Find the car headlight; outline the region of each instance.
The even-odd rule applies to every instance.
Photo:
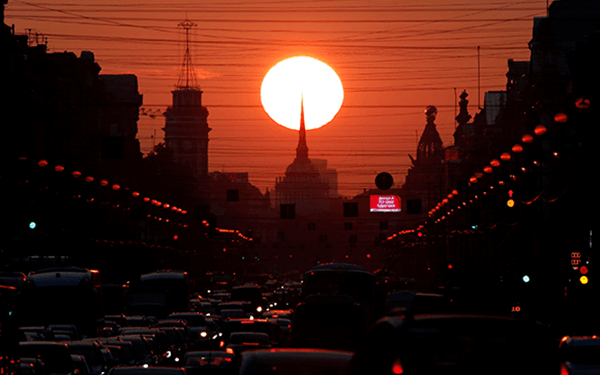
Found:
[[[204,338],[208,336],[207,332],[203,331],[200,333],[200,336]]]

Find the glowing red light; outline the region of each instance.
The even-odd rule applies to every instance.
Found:
[[[589,99],[581,97],[582,98],[578,98],[575,103],[576,108],[581,109],[587,109],[589,108],[591,104]]]
[[[581,266],[580,269],[580,273],[583,274],[587,274],[588,272],[588,270],[586,266]]]
[[[115,191],[120,189],[120,185],[116,184],[113,184],[112,187],[113,191],[114,189]]]
[[[568,116],[564,113],[557,113],[554,117],[554,121],[558,123],[566,123],[568,120]]]
[[[534,129],[534,133],[539,136],[540,136],[546,133],[547,129],[544,125],[539,125]]]
[[[38,162],[38,166],[41,167],[46,167],[48,164],[49,163],[45,160],[41,160]]]
[[[528,144],[532,143],[534,140],[533,136],[529,134],[524,134],[522,138],[522,142]]]
[[[506,152],[502,154],[501,154],[500,158],[502,158],[500,159],[504,161],[508,161],[512,158],[511,157],[510,153]]]
[[[64,167],[60,165],[56,165],[58,166],[55,166],[55,170],[56,172],[60,172],[64,171]]]
[[[73,171],[75,172],[72,172],[72,176],[76,178],[80,177],[81,176],[81,172],[77,171]]]
[[[94,178],[90,176],[87,176],[85,179],[86,182],[90,183],[94,181]]]
[[[512,147],[512,151],[516,153],[520,153],[524,150],[523,149],[522,145],[518,144],[516,144]]]
[[[106,186],[108,185],[108,181],[104,180],[101,180],[100,185],[102,186]]]
[[[403,374],[403,369],[399,358],[397,359],[396,359],[392,367],[392,373],[395,375],[399,375]]]

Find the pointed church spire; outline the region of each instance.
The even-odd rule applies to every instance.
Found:
[[[306,133],[304,115],[303,95],[301,95],[301,110],[300,121],[299,138],[299,142],[296,151],[297,150],[296,159],[308,159],[308,148],[306,142]]]

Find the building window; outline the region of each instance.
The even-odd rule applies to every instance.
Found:
[[[313,231],[316,230],[316,223],[314,222],[309,222],[308,225],[308,229],[309,231]]]
[[[356,244],[357,240],[357,235],[354,234],[349,236],[349,243],[352,244]]]
[[[358,217],[358,202],[344,202],[343,205],[343,213],[344,217]]]
[[[285,241],[286,235],[285,236],[285,232],[282,231],[278,231],[277,234],[277,239],[283,241]]]
[[[388,228],[388,222],[380,222],[380,230],[387,230]]]
[[[322,235],[324,234],[320,235],[319,240],[319,242],[324,243],[328,242],[327,241],[327,235]]]
[[[353,222],[345,222],[344,225],[344,230],[353,230]]]
[[[295,204],[281,204],[280,207],[280,218],[283,219],[294,219],[295,217]]]
[[[239,190],[237,189],[231,189],[226,191],[226,198],[228,202],[235,202],[239,201]]]

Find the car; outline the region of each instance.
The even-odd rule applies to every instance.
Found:
[[[348,365],[352,358],[353,352],[344,351],[316,349],[278,348],[276,349],[258,349],[241,353],[239,375],[275,375],[280,374],[293,375],[316,374],[339,375],[345,375]]]
[[[222,330],[224,341],[229,343],[230,335],[235,332],[256,332],[265,333],[270,337],[270,341],[273,346],[277,346],[281,335],[281,330],[277,322],[260,319],[235,319],[226,321]]]
[[[130,342],[132,345],[135,356],[135,362],[141,365],[150,365],[156,363],[157,359],[156,354],[152,352],[150,345],[146,339],[141,335],[121,335],[115,337],[120,340]]]
[[[115,346],[119,348],[121,352],[122,356],[120,358],[120,365],[127,365],[132,366],[137,363],[136,357],[136,353],[134,347],[132,343],[128,341],[121,340],[117,337],[113,337],[109,338],[102,338],[98,340],[106,347],[110,349],[111,346]]]
[[[167,319],[183,320],[187,323],[192,334],[192,337],[194,341],[210,339],[211,333],[204,315],[198,312],[180,312],[168,315]]]
[[[186,370],[188,375],[219,375],[228,373],[234,368],[234,354],[223,351],[188,351],[183,358],[182,364]]]
[[[68,346],[64,343],[48,341],[34,341],[30,342],[20,342],[18,350],[20,357],[41,358],[45,366],[46,375],[76,375],[77,373]]]
[[[269,336],[267,333],[257,332],[233,332],[230,336],[226,348],[226,352],[232,354],[239,354],[245,350],[254,349],[260,349],[271,348],[271,341]]]
[[[18,372],[16,372],[20,375],[44,375],[42,374],[37,372],[35,366],[31,363],[24,362],[20,362],[18,365]]]
[[[81,340],[77,341],[72,341],[66,342],[67,345],[71,354],[77,354],[82,355],[85,357],[92,374],[96,375],[103,374],[107,371],[109,365],[104,356],[101,349],[101,344],[96,341],[86,340]]]
[[[25,368],[22,367],[20,368],[29,373],[33,372],[36,375],[45,375],[46,373],[45,365],[42,360],[38,357],[34,358],[22,357],[19,360],[19,361],[21,365],[27,364],[30,366],[24,366]],[[33,369],[30,367],[32,365]]]
[[[120,328],[116,333],[118,335],[141,335],[152,341],[153,337],[155,344],[151,343],[153,351],[158,355],[161,356],[170,351],[173,351],[173,346],[170,341],[167,334],[160,328],[131,327]]]
[[[71,355],[75,367],[78,371],[80,375],[92,375],[92,372],[89,366],[85,357],[85,356],[77,354],[73,354]]]
[[[557,374],[557,345],[550,327],[538,322],[502,316],[455,314],[416,314],[418,315],[386,316],[376,322],[356,351],[349,366],[347,375],[434,374],[459,374],[464,375],[487,374]]]
[[[596,336],[566,336],[561,339],[559,346],[559,356],[561,364],[561,374],[569,375],[588,374],[600,374],[600,337]]]

